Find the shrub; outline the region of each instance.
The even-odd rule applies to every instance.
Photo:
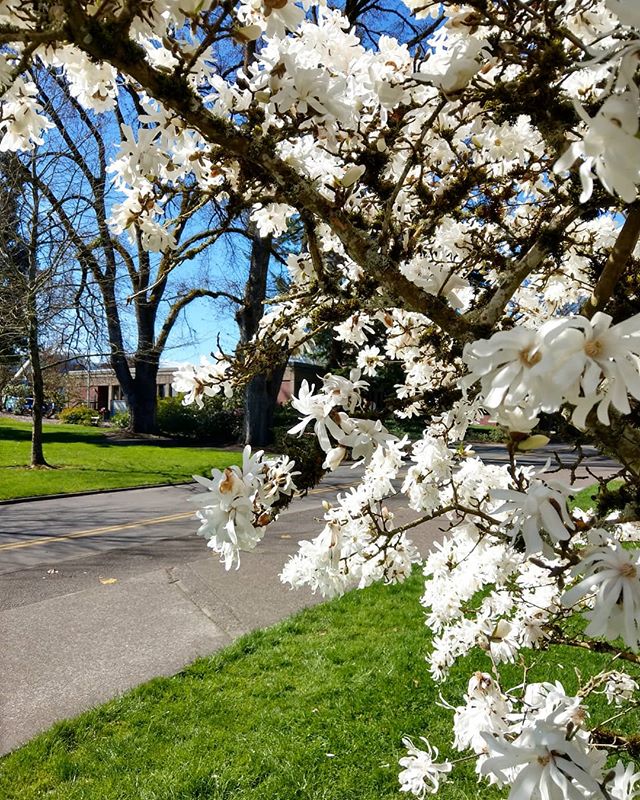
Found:
[[[497,426],[492,426],[470,425],[465,436],[465,441],[482,443],[480,442],[496,442],[505,443],[505,431],[501,428]]]
[[[119,411],[112,415],[111,420],[112,425],[118,428],[123,430],[128,428],[130,421],[130,415],[129,411]]]
[[[288,456],[296,462],[296,467],[302,474],[296,477],[296,484],[299,489],[312,488],[322,476],[325,471],[322,465],[325,455],[319,445],[316,437],[311,432],[300,436],[290,436],[287,431],[300,421],[300,415],[289,403],[287,405],[277,407],[274,416],[274,442],[273,449],[278,453]]]
[[[86,406],[73,406],[62,409],[58,415],[60,420],[69,424],[90,425],[97,414],[96,411]]]
[[[230,408],[223,399],[218,397],[206,398],[202,410],[194,404],[187,406],[183,405],[180,396],[162,399],[158,402],[157,415],[157,426],[161,433],[177,438],[196,439],[214,444],[226,444],[237,441],[240,436],[242,428],[242,413],[239,409]]]

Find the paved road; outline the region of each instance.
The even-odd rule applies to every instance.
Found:
[[[317,534],[323,501],[356,481],[349,467],[342,467],[271,526],[257,552],[243,555],[241,570],[226,572],[194,532],[198,524],[192,514],[203,491],[197,486],[164,487],[6,505],[0,507],[0,752],[9,751],[57,720],[71,716],[156,675],[172,675],[199,655],[208,654],[249,630],[269,625],[318,600],[307,592],[287,590],[277,577],[288,555],[296,551],[298,540]],[[424,553],[440,532],[437,521],[412,531],[416,544]],[[500,447],[481,445],[475,449],[492,460],[501,461],[505,453]],[[615,466],[601,459],[591,462],[596,473],[609,474]],[[402,522],[407,513],[396,500],[392,505]],[[531,461],[544,464],[546,454],[534,454]],[[593,482],[584,472],[583,482]]]

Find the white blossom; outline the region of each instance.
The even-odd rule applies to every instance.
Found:
[[[536,719],[532,725],[526,725],[512,743],[505,738],[488,735],[484,736],[490,755],[481,765],[482,774],[495,776],[500,785],[510,785],[509,800],[526,800],[538,796],[554,800],[581,800],[585,797],[600,797],[599,774],[600,759],[585,744],[580,738],[568,739],[566,730],[559,725]]]
[[[591,636],[602,636],[611,640],[621,636],[629,647],[636,653],[640,647],[640,560],[636,552],[624,549],[619,543],[613,542],[607,546],[597,548],[583,558],[573,572],[586,576],[562,596],[562,605],[570,607],[587,596],[594,594],[594,605],[592,610],[587,611],[583,616],[590,621],[585,633]]]
[[[625,701],[631,699],[640,688],[637,682],[628,675],[617,671],[611,671],[608,675],[604,688],[605,695],[609,703],[614,703],[619,706]]]
[[[427,794],[437,794],[440,784],[451,770],[453,766],[447,761],[436,763],[439,753],[437,748],[431,746],[424,737],[420,737],[424,745],[424,749],[417,748],[409,738],[405,736],[403,743],[409,754],[398,761],[404,769],[399,773],[400,791],[409,792],[419,798],[423,798]]]

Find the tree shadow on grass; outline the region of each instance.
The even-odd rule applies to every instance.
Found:
[[[83,443],[90,444],[101,447],[107,447],[111,444],[105,435],[97,430],[95,434],[83,431],[73,432],[50,429],[43,430],[43,441],[44,445],[57,443],[58,444],[74,444]],[[15,441],[22,442],[31,440],[31,430],[6,426],[0,427],[0,442],[5,441]]]

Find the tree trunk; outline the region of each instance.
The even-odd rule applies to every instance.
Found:
[[[28,294],[28,330],[29,352],[32,374],[32,429],[30,466],[34,468],[48,466],[44,456],[43,447],[43,428],[44,384],[39,351],[37,312],[35,305],[35,296],[30,287]]]
[[[43,447],[43,426],[44,386],[39,354],[34,359],[32,350],[31,360],[33,383],[32,431],[31,448],[31,459],[30,463],[31,467],[35,467],[48,466],[44,456]]]
[[[157,383],[158,361],[141,361],[135,360],[135,376],[132,382],[133,392],[127,396],[130,413],[129,431],[133,433],[152,434],[157,432]]]
[[[245,389],[244,408],[244,442],[253,446],[265,446],[271,444],[273,440],[273,419],[279,390],[286,364],[280,364],[275,367],[270,375],[258,375],[251,379]]]
[[[286,363],[286,355],[280,363],[274,364],[271,373],[254,376],[245,387],[244,406],[244,443],[254,446],[264,446],[270,444],[273,438],[273,419],[279,388]],[[243,306],[236,312],[236,320],[239,327],[241,345],[245,344],[255,335],[264,312],[264,305],[271,248],[271,237],[261,238],[252,225],[252,242],[249,274],[245,290]]]

